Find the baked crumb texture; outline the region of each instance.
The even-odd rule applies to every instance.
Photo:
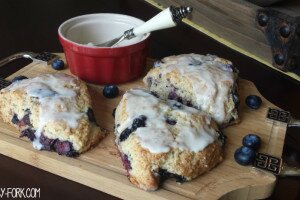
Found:
[[[230,61],[211,55],[185,54],[167,57],[155,63],[154,68],[150,70],[143,80],[147,88],[156,96],[163,99],[171,99],[183,103],[183,104],[203,111],[212,117],[219,125],[223,127],[233,123],[236,123],[238,119],[238,113],[239,99],[237,91],[237,86],[238,70],[234,67]]]
[[[96,121],[92,110],[91,101],[86,84],[83,82],[69,75],[57,73],[59,74],[46,74],[32,78],[15,82],[0,91],[0,117],[6,122],[18,128],[20,132],[20,137],[26,136],[32,141],[34,148],[41,150],[56,151],[58,154],[73,157],[89,149],[101,140],[106,134],[101,130]]]
[[[125,93],[116,110],[115,115],[115,126],[116,144],[118,148],[129,179],[136,186],[145,190],[156,190],[165,179],[170,178],[175,178],[177,182],[181,182],[189,181],[210,170],[223,160],[222,147],[225,141],[225,137],[218,128],[217,124],[211,118],[201,111],[191,107],[186,106],[181,103],[174,100],[165,101],[158,98],[150,92],[142,89],[131,89]]]

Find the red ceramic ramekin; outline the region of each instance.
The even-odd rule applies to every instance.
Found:
[[[126,82],[136,78],[140,76],[145,69],[147,49],[149,42],[149,34],[141,36],[122,42],[116,47],[107,48],[105,47],[97,47],[89,45],[89,43],[95,44],[105,42],[121,35],[127,30],[144,23],[144,21],[130,16],[118,14],[102,13],[104,14],[93,14],[76,17],[68,20],[61,24],[58,30],[59,39],[63,47],[67,62],[71,72],[75,75],[84,80],[91,83],[102,84],[114,84]]]

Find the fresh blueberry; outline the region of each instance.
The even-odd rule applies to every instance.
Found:
[[[53,69],[57,70],[61,70],[64,69],[64,61],[60,59],[56,59],[51,63],[53,64],[51,64]]]
[[[153,65],[153,68],[156,68],[161,66],[162,62],[160,60],[156,60]]]
[[[241,165],[245,165],[244,166],[253,164],[254,161],[256,156],[256,153],[254,149],[244,146],[242,146],[235,151],[234,156],[236,162]]]
[[[167,123],[171,125],[175,125],[177,122],[178,121],[168,118],[166,119],[166,123]]]
[[[115,109],[114,107],[112,114],[113,118],[115,118],[116,107]]]
[[[103,95],[107,98],[113,98],[117,96],[119,92],[119,90],[117,86],[115,85],[106,85],[103,90]]]
[[[32,113],[28,113],[26,114],[25,114],[23,118],[22,117],[22,121],[26,124],[24,125],[31,125],[30,116],[28,116]]]
[[[194,58],[192,58],[190,63],[188,64],[191,66],[197,66],[202,65],[202,62],[198,60],[197,60]]]
[[[126,129],[122,131],[119,138],[120,142],[122,142],[126,140],[130,135],[133,131],[131,129],[127,128]]]
[[[53,144],[54,148],[59,155],[66,155],[72,157],[73,151],[73,147],[71,143],[67,141],[63,141],[57,140],[56,141],[54,145]]]
[[[193,103],[192,105],[191,101],[187,101],[186,104],[186,106],[191,107],[193,107]]]
[[[17,122],[17,124],[19,127],[23,127],[29,125],[31,125],[30,118],[30,116],[28,116],[32,113],[28,113],[24,115],[22,119]]]
[[[146,122],[147,117],[143,115],[139,116],[139,117],[134,119],[132,124],[131,128],[127,128],[121,132],[119,139],[121,143],[122,142],[125,141],[130,135],[132,132],[136,131],[137,128],[141,127],[145,127],[146,125],[145,120]]]
[[[97,122],[93,111],[90,107],[89,109],[88,107],[87,114],[89,121],[94,123],[97,124]]]
[[[173,100],[175,100],[181,103],[183,103],[183,101],[181,97],[177,95],[179,94],[176,93],[177,89],[175,88],[169,93],[168,98],[168,99]]]
[[[24,79],[28,79],[28,77],[20,75],[15,77],[12,79],[12,83],[13,82],[19,81]]]
[[[255,95],[250,95],[246,97],[246,101],[245,101],[247,106],[253,109],[258,109],[261,105],[262,101],[260,97]]]
[[[55,143],[59,140],[57,139],[50,139],[47,137],[42,133],[39,140],[42,145],[43,145],[42,149],[45,150],[46,150],[50,151],[55,150],[54,147]]]
[[[153,79],[152,77],[148,77],[147,80],[147,85],[150,86],[152,85]]]
[[[240,103],[237,91],[235,89],[232,93],[231,91],[232,98],[235,105],[235,108],[239,108],[238,107]]]
[[[29,128],[27,129],[26,129],[22,131],[21,132],[20,137],[26,137],[30,139],[32,141],[36,138],[35,133],[34,135],[35,131]]]
[[[246,135],[243,139],[243,145],[245,146],[253,149],[256,150],[260,147],[261,143],[261,139],[258,135],[254,134],[250,134]]]
[[[158,96],[157,92],[151,91],[151,94],[157,98],[159,98],[159,94]]]
[[[224,146],[226,142],[227,138],[227,137],[222,131],[218,130],[217,133],[218,131],[218,139],[221,143],[223,147]]]
[[[145,122],[147,118],[145,117],[147,116],[142,115],[140,116],[139,117],[139,118],[134,119],[133,122],[132,127],[132,131],[134,131],[138,128],[140,127],[144,127],[146,126]]]
[[[182,104],[177,102],[176,102],[172,104],[171,105],[173,109],[181,109],[182,108]]]
[[[160,181],[161,183],[165,181],[166,179],[171,178],[175,178],[177,183],[182,183],[187,181],[186,178],[180,175],[169,172],[165,169],[160,168],[157,173],[159,175],[160,179]]]
[[[174,90],[170,92],[168,96],[168,99],[172,100],[176,100],[178,97],[177,92],[176,94],[176,90],[175,92]]]
[[[126,171],[128,171],[132,169],[131,167],[131,163],[127,155],[125,154],[121,156],[121,159],[123,163],[124,168],[125,166]]]
[[[12,123],[14,124],[18,124],[19,120],[17,114],[14,114],[11,120]]]

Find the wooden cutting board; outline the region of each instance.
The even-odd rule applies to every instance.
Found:
[[[281,157],[286,130],[286,126],[266,120],[266,114],[268,107],[276,107],[260,95],[253,83],[246,80],[239,79],[239,93],[241,102],[240,107],[240,115],[241,123],[226,128],[224,131],[228,138],[225,148],[225,160],[219,165],[208,173],[203,175],[192,181],[179,185],[172,179],[168,180],[163,184],[162,188],[154,192],[147,192],[137,188],[131,184],[125,175],[125,171],[123,167],[117,150],[114,144],[114,134],[112,132],[93,149],[81,155],[77,158],[70,158],[51,152],[41,151],[35,150],[27,139],[19,138],[19,134],[17,130],[11,126],[6,124],[0,120],[0,153],[10,157],[55,174],[123,199],[220,199],[259,199],[268,197],[272,192],[276,181],[276,177],[268,172],[261,171],[252,167],[246,167],[238,165],[234,160],[233,155],[235,150],[241,145],[243,137],[249,133],[257,133],[262,139],[262,146],[259,151],[276,156]],[[140,78],[129,83],[118,85],[121,93],[118,98],[110,99],[103,97],[102,92],[103,86],[89,85],[90,92],[93,100],[94,110],[98,123],[104,128],[113,132],[113,118],[111,114],[113,110],[117,105],[124,92],[130,88],[144,86]],[[7,78],[10,80],[17,75],[24,75],[30,77],[45,73],[58,73],[44,63],[34,62]],[[255,94],[261,96],[263,101],[261,108],[254,110],[249,109],[245,104],[245,97],[251,94]],[[60,72],[71,74],[67,68],[66,69]],[[153,61],[149,59],[147,63],[149,67]]]

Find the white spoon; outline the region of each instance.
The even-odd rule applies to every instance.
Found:
[[[190,13],[192,12],[192,7],[179,7],[177,8],[173,6],[171,6],[166,9],[162,11],[152,18],[143,24],[137,27],[128,30],[124,32],[122,36],[116,38],[104,43],[98,44],[93,44],[93,46],[104,47],[113,47],[118,44],[122,41],[126,39],[131,39],[139,35],[141,35],[152,32],[152,31],[164,29],[173,27],[175,26],[184,18]]]

